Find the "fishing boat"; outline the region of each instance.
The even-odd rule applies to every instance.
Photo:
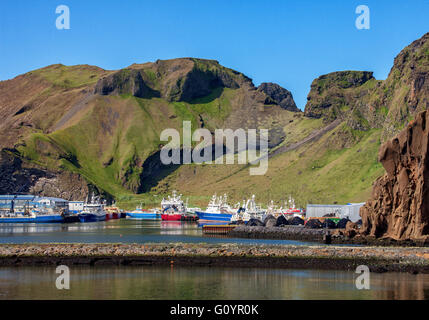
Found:
[[[201,211],[201,208],[197,207],[189,207],[188,203],[188,199],[187,197],[185,205],[186,209],[186,213],[189,215],[196,216],[196,211]]]
[[[63,222],[65,218],[61,214],[45,208],[35,209],[27,210],[23,212],[17,212],[13,211],[7,212],[2,212],[0,215],[0,223],[52,223]]]
[[[176,211],[175,210],[171,211],[168,210],[168,211],[163,212],[161,215],[161,219],[164,221],[181,221],[182,219],[183,214]]]
[[[243,223],[248,222],[251,218],[251,216],[247,213],[243,207],[240,207],[236,213],[232,216],[230,222],[233,223]]]
[[[69,223],[80,222],[79,217],[77,213],[73,213],[68,210],[66,210],[62,209],[60,212],[63,217],[64,220],[62,221],[65,223]]]
[[[289,195],[289,199],[286,203],[286,209],[283,210],[282,214],[286,216],[287,217],[299,217],[303,219],[305,218],[305,210],[300,208],[296,208],[295,204],[295,200],[290,196]]]
[[[143,210],[141,205],[134,210],[130,212],[126,212],[126,217],[127,219],[140,220],[161,220],[161,215],[158,209],[144,210]]]
[[[271,200],[271,202],[267,205],[267,209],[265,213],[267,215],[271,215],[275,217],[275,218],[279,217],[282,213],[282,207],[279,208],[277,205],[275,205],[273,200]]]
[[[65,210],[63,206],[66,200],[54,198],[42,198],[31,195],[8,195],[2,196],[5,201],[0,207],[0,223],[41,223],[64,222],[64,214]]]
[[[231,218],[230,222],[236,222],[234,223],[243,222],[247,222],[251,219],[257,219],[263,221],[264,218],[266,214],[266,211],[261,208],[261,206],[256,204],[255,199],[255,195],[252,195],[252,197],[246,201],[247,200],[243,200],[243,204]]]
[[[83,209],[78,215],[80,222],[90,222],[105,221],[106,219],[106,212],[104,209],[104,205],[98,201],[94,201],[94,197],[90,203],[85,203]]]
[[[106,219],[120,219],[121,217],[121,213],[119,209],[114,205],[107,207],[105,207],[106,217]]]
[[[232,208],[230,206],[227,202],[227,195],[217,197],[215,193],[212,197],[205,211],[201,211],[197,210],[194,212],[197,214],[200,221],[222,221],[229,222],[236,211]]]
[[[186,206],[181,199],[182,195],[178,195],[176,191],[173,191],[172,196],[168,196],[167,199],[163,198],[161,202],[161,211],[162,209],[161,219],[164,221],[181,221],[183,216],[185,215],[187,211]]]
[[[197,210],[198,211],[202,211],[201,208],[197,207],[187,207],[187,213],[191,214],[195,214]]]

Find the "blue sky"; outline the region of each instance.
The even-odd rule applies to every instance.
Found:
[[[429,0],[361,0],[357,1],[339,0],[326,1],[250,0],[159,0],[153,1],[139,0],[105,1],[97,0],[84,1],[78,0],[0,0],[0,80],[9,79],[31,70],[55,63],[96,65],[106,69],[119,69],[131,64],[180,57],[197,57],[217,60],[223,65],[237,70],[252,78],[257,86],[262,82],[275,82],[292,91],[297,105],[303,109],[312,79],[326,73],[342,70],[372,70],[377,79],[386,79],[395,56],[407,45],[429,31]],[[57,16],[54,9],[61,4],[69,6],[71,14],[71,30],[56,30],[55,23]],[[371,22],[370,30],[359,30],[355,27],[356,7],[362,4],[369,6]]]

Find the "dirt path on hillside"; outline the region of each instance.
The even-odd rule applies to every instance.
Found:
[[[86,107],[88,103],[93,97],[94,96],[93,92],[88,92],[84,97],[84,98],[79,101],[72,106],[69,111],[66,112],[61,119],[57,122],[52,130],[52,132],[56,131],[60,129],[75,115]]]
[[[332,122],[326,126],[320,129],[314,130],[310,135],[298,142],[288,145],[282,146],[277,149],[268,155],[271,157],[290,151],[297,149],[303,145],[307,143],[316,141],[321,138],[324,134],[336,128],[342,121],[341,119],[336,119],[336,120]]]

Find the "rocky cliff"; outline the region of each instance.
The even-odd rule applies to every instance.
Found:
[[[65,170],[60,170],[52,171],[48,169],[29,162],[24,161],[16,155],[14,150],[2,150],[0,153],[0,187],[1,193],[28,193],[37,194],[43,196],[55,196],[71,200],[80,200],[85,199],[91,186],[79,175]],[[102,194],[102,191],[98,190],[92,186],[92,190]],[[108,194],[104,196],[108,199]]]
[[[293,98],[292,93],[288,90],[274,83],[261,83],[257,90],[265,93],[268,97],[267,101],[265,101],[266,105],[271,103],[280,105],[284,109],[294,112],[302,112],[296,105]]]
[[[158,60],[154,63],[134,64],[128,68],[117,71],[99,80],[95,88],[95,93],[104,95],[113,94],[129,94],[141,98],[145,98],[160,97],[170,102],[175,101],[184,101],[191,102],[195,99],[209,95],[218,87],[236,89],[245,86],[253,86],[251,79],[240,73],[234,70],[223,67],[217,61],[191,58],[183,58],[185,59]]]
[[[423,111],[417,115],[415,120],[410,123],[407,127],[391,140],[382,145],[379,154],[379,159],[386,171],[385,175],[376,180],[371,197],[361,209],[360,213],[363,221],[361,234],[377,237],[384,237],[399,240],[423,240],[429,238],[429,122],[429,111]]]
[[[371,95],[375,88],[379,86],[380,82],[375,79],[372,72],[360,71],[340,71],[320,76],[312,82],[311,89],[307,99],[308,100],[305,109],[305,116],[313,118],[321,118],[326,122],[330,122],[337,119],[346,120],[350,127],[357,130],[367,130],[372,127],[376,127],[380,120],[374,113],[374,107],[371,106]]]
[[[385,106],[386,118],[382,135],[383,139],[387,139],[399,132],[417,113],[429,108],[429,32],[419,39],[413,42],[401,51],[395,59],[394,64],[389,74],[388,78],[384,81],[383,86],[375,93],[378,97],[377,104],[382,107]]]

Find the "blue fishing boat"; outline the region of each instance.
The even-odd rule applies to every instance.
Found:
[[[82,213],[78,214],[79,221],[83,223],[90,222],[106,221],[106,214],[99,214],[95,213],[81,212]]]
[[[230,222],[233,215],[232,213],[226,213],[208,212],[196,211],[197,216],[198,214],[199,221],[215,221]]]
[[[230,222],[232,217],[236,210],[232,209],[227,203],[227,196],[225,195],[222,197],[217,197],[215,193],[208,205],[207,209],[204,211],[200,211],[196,210],[195,212],[198,216],[200,222],[209,221],[217,221]]]
[[[67,201],[63,199],[46,197],[40,197],[32,195],[0,195],[0,223],[43,223],[64,222],[64,215],[66,211]]]
[[[48,213],[40,212],[33,209],[29,214],[21,213],[16,213],[12,212],[8,213],[4,213],[0,215],[0,223],[61,223],[64,219],[63,215],[54,213]]]
[[[126,217],[127,219],[140,220],[161,220],[161,213],[157,210],[156,209],[150,210],[144,210],[140,207],[137,207],[136,210],[130,212],[126,212]]]
[[[83,209],[78,215],[80,222],[87,223],[85,222],[90,222],[105,221],[106,219],[106,213],[104,209],[104,205],[99,203],[89,203],[85,204]]]

